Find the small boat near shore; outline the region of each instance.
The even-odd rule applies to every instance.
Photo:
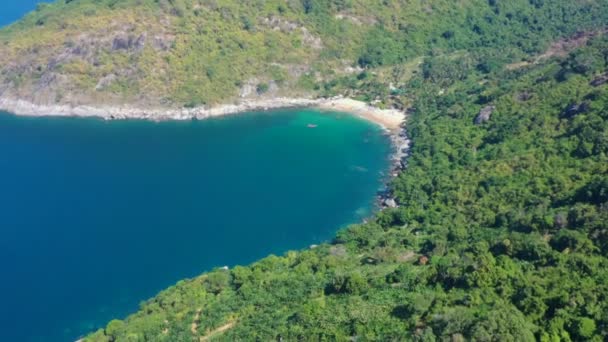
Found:
[[[315,124],[308,124],[307,127],[310,128],[316,128],[319,126]]]

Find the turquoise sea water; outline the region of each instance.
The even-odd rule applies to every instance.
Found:
[[[269,113],[252,113],[209,120],[177,122],[116,121],[70,118],[29,118],[0,114],[0,266],[2,270],[0,320],[3,341],[70,341],[116,317],[121,317],[136,310],[139,303],[179,280],[224,265],[246,264],[271,253],[279,254],[330,239],[338,228],[370,214],[376,192],[388,167],[389,141],[376,126],[346,114],[324,114],[311,110],[286,110]]]

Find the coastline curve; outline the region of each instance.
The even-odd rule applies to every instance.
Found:
[[[16,115],[27,116],[62,116],[85,117],[97,117],[108,120],[121,119],[140,119],[156,121],[202,119],[237,114],[245,112],[285,108],[312,107],[324,110],[347,112],[377,124],[389,131],[399,130],[405,119],[405,113],[395,109],[381,109],[356,100],[340,97],[314,99],[308,98],[277,98],[258,100],[244,100],[234,104],[226,104],[210,107],[180,108],[167,108],[157,107],[143,108],[125,105],[119,106],[109,106],[54,104],[48,105],[37,104],[25,100],[5,97],[0,97],[0,109]]]
[[[390,157],[390,168],[384,190],[378,192],[377,200],[381,209],[398,207],[399,205],[388,185],[391,179],[397,177],[399,173],[407,167],[407,159],[409,155],[410,143],[405,126],[406,115],[404,111],[393,109],[382,109],[354,99],[338,96],[329,98],[288,98],[284,97],[258,100],[244,100],[234,104],[226,104],[210,107],[180,108],[141,108],[127,105],[119,106],[72,105],[62,104],[42,105],[20,99],[0,97],[0,110],[19,116],[47,117],[51,116],[62,117],[95,117],[107,120],[121,120],[132,119],[156,121],[185,120],[199,120],[256,111],[264,111],[285,108],[314,108],[324,111],[339,112],[351,114],[380,126],[388,134],[393,150]]]

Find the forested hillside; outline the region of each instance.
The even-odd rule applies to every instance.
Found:
[[[239,99],[271,98],[278,96],[316,96],[323,92],[321,85],[342,76],[359,74],[363,68],[391,69],[396,65],[416,64],[418,57],[468,51],[472,59],[484,54],[485,68],[489,69],[544,51],[552,40],[583,30],[601,27],[608,17],[604,0],[567,1],[563,0],[413,0],[376,1],[362,0],[256,0],[58,0],[50,4],[39,4],[38,9],[19,22],[0,31],[0,97],[25,100],[43,105],[60,104],[128,104],[142,106],[190,107],[221,104]]]
[[[400,207],[381,211],[367,221],[340,231],[334,240],[311,249],[267,257],[251,265],[213,271],[179,283],[142,304],[139,311],[86,337],[86,341],[298,340],[533,341],[604,341],[608,339],[608,34],[608,0],[251,0],[62,0],[40,6],[20,22],[0,30],[0,98],[21,99],[40,104],[126,104],[142,106],[191,107],[226,103],[241,99],[346,95],[385,107],[393,106],[408,111],[407,131],[413,143],[406,169],[389,184]]]
[[[608,336],[608,37],[599,30],[576,34],[569,40],[547,42],[552,24],[556,27],[568,17],[560,16],[560,23],[536,22],[542,34],[523,42],[544,41],[530,46],[528,53],[552,46],[522,60],[513,60],[503,51],[525,51],[516,29],[508,32],[519,38],[499,37],[485,49],[447,54],[450,39],[460,40],[461,30],[436,39],[443,52],[423,57],[417,69],[400,60],[392,60],[390,69],[373,69],[318,84],[324,93],[351,92],[368,99],[380,98],[385,103],[401,103],[410,107],[407,128],[413,143],[407,169],[390,184],[401,207],[382,211],[369,221],[340,231],[333,242],[307,250],[271,256],[246,267],[215,271],[181,282],[141,305],[141,310],[123,321],[116,320],[86,339],[92,341],[285,340],[537,341],[604,341]],[[509,12],[499,0],[482,6],[506,22]],[[561,2],[535,1],[530,11],[555,11]],[[385,94],[388,81],[396,85]],[[446,7],[459,14],[461,7]],[[404,80],[398,84],[395,73]]]

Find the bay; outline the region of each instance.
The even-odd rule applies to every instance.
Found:
[[[136,310],[139,303],[183,278],[194,276],[216,267],[250,263],[271,253],[279,254],[331,239],[338,228],[360,220],[372,213],[375,195],[389,166],[390,142],[379,127],[348,114],[320,112],[309,108],[259,113],[250,113],[200,121],[105,121],[98,119],[45,117],[33,118],[0,114],[0,264],[3,274],[0,290],[4,295],[0,316],[3,341],[71,341],[117,317],[122,317]]]

